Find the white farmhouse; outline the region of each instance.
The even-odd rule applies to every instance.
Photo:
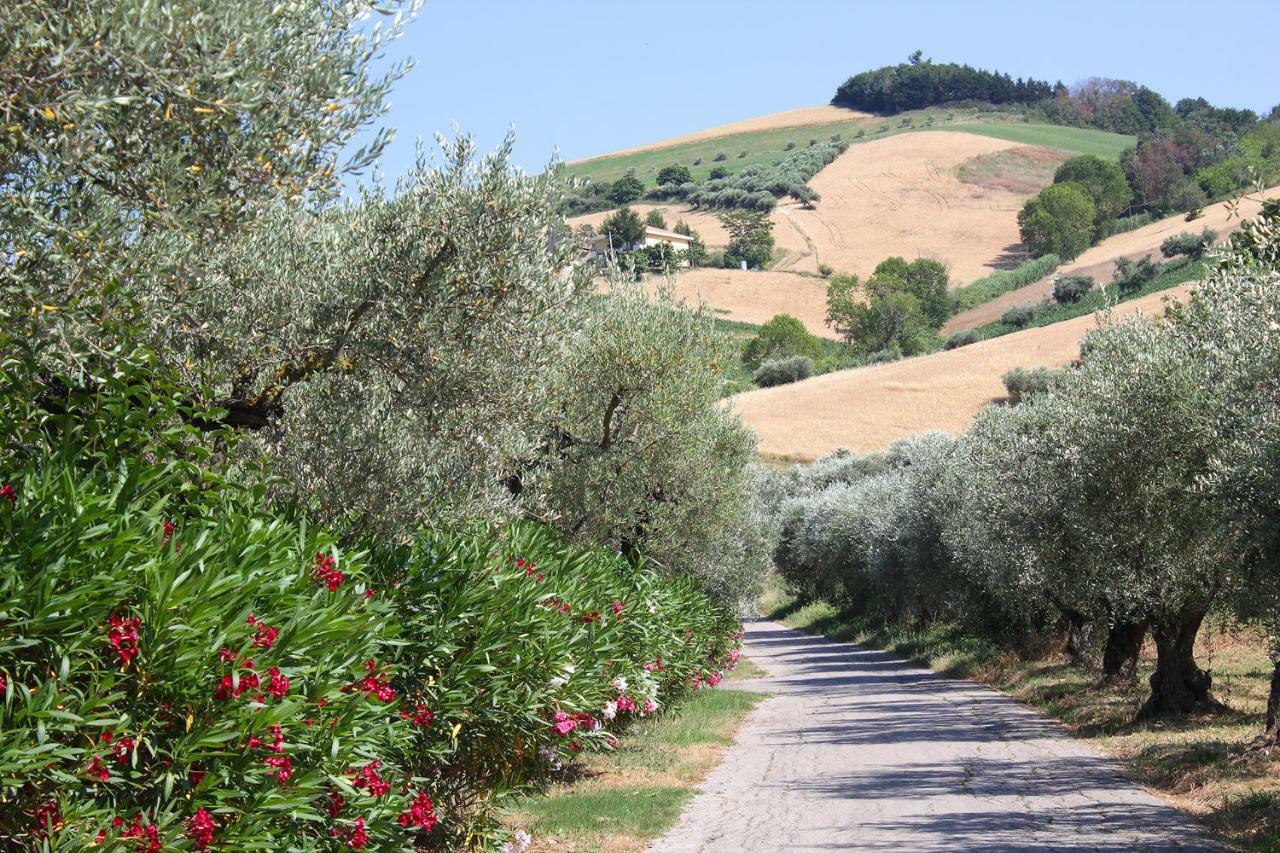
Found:
[[[614,253],[623,253],[637,250],[659,244],[668,244],[677,252],[684,252],[689,249],[692,241],[691,237],[669,230],[647,224],[642,240],[626,245],[617,245],[610,247],[608,237],[604,235],[598,235],[593,238],[590,244],[590,257],[597,257],[607,254],[611,247]]]

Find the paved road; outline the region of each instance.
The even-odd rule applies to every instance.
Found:
[[[744,653],[769,676],[733,686],[774,694],[750,714],[721,766],[712,772],[674,830],[650,848],[657,853],[737,853],[744,851],[823,851],[836,850],[957,851],[1091,850],[1204,851],[1216,849],[1189,820],[1122,778],[1108,760],[1087,744],[1067,738],[1041,716],[992,690],[922,670],[885,653],[812,637],[763,620],[747,625]]]

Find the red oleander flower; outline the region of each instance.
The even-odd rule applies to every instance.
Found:
[[[63,823],[59,803],[55,800],[49,800],[36,806],[32,813],[34,820],[34,826],[30,834],[37,839],[43,839],[47,837],[50,829],[57,831],[61,829]]]
[[[269,680],[267,691],[270,695],[277,699],[283,699],[287,694],[289,687],[289,680],[286,676],[282,675],[278,667],[272,667],[267,673]]]
[[[251,736],[246,743],[246,749],[251,750],[256,749],[260,746],[262,742],[260,738],[256,736]]]
[[[620,695],[617,699],[618,711],[633,712],[637,711],[637,706],[633,699],[626,695]]]
[[[282,785],[287,783],[293,772],[290,756],[281,755],[270,755],[265,760],[265,764],[270,768],[276,771],[275,776],[278,783]]]
[[[365,830],[365,819],[362,817],[356,819],[354,828],[346,845],[351,849],[364,849],[368,842],[369,838]]]
[[[0,499],[9,500],[12,509],[16,509],[17,499],[17,494],[15,486],[10,483],[5,483],[0,489]]]
[[[251,612],[246,622],[255,628],[255,636],[252,642],[252,646],[264,649],[269,649],[273,647],[277,641],[279,634],[278,628],[270,626],[261,620],[257,620]]]
[[[338,817],[345,804],[345,799],[342,795],[335,791],[330,791],[328,795],[329,801],[325,806],[325,810],[330,817]]]
[[[280,725],[271,725],[270,730],[273,737],[273,741],[269,748],[274,752],[279,753],[283,753],[285,739]]]
[[[176,529],[175,524],[170,520],[166,519],[163,523],[162,545],[167,545]]]
[[[582,622],[589,624],[596,623],[601,621],[601,616],[599,612],[594,610],[584,612],[581,618]]]
[[[136,617],[126,617],[116,614],[109,617],[108,642],[117,653],[122,666],[126,666],[139,654],[138,643],[138,632],[141,627],[140,619]]]
[[[100,756],[95,755],[85,773],[88,778],[95,779],[100,782],[107,782],[110,777],[110,773],[109,769],[103,762]]]
[[[561,603],[559,610],[560,614],[565,615],[569,614],[572,610],[571,604],[565,603]]]
[[[191,826],[188,835],[193,841],[197,850],[204,850],[212,843],[214,832],[216,828],[216,822],[210,813],[205,808],[198,808],[190,821]]]
[[[163,849],[159,837],[158,828],[154,823],[142,826],[142,815],[136,815],[129,827],[121,833],[121,838],[135,838],[142,839],[144,843],[141,848],[149,853],[158,853]]]
[[[434,804],[428,795],[424,792],[419,792],[410,803],[408,811],[400,814],[397,820],[401,827],[416,827],[429,831],[435,828],[439,823],[439,818],[434,812]]]
[[[129,757],[135,746],[134,738],[126,736],[117,741],[112,749],[117,763],[122,764],[128,761]],[[104,733],[104,740],[108,739]]]
[[[379,771],[381,764],[380,760],[375,758],[362,768],[350,771],[349,774],[353,776],[352,786],[357,789],[367,788],[370,795],[377,797],[385,796],[390,790],[390,783],[381,777]]]
[[[417,728],[424,729],[430,727],[434,719],[434,715],[433,711],[423,704],[417,704],[412,714],[406,710],[401,712],[402,718],[409,720],[412,725]]]
[[[614,615],[615,619],[620,619],[622,615],[625,606],[625,602],[621,600],[617,600],[612,603],[611,608]]]
[[[377,663],[371,659],[365,662],[365,668],[369,675],[359,681],[344,688],[344,692],[352,692],[358,690],[364,693],[367,699],[375,697],[380,701],[386,703],[394,702],[397,694],[390,684],[390,678],[387,674],[377,671]]]
[[[2,671],[0,671],[0,696],[3,696],[7,691],[8,683],[6,674]]]
[[[363,595],[363,599],[367,601],[368,600],[375,597],[376,595],[375,591],[371,589],[366,589]]]
[[[325,555],[317,552],[314,558],[314,574],[318,582],[332,592],[337,590],[343,582],[345,575],[336,568],[336,560],[330,555]]]

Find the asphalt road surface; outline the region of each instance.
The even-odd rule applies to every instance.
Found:
[[[885,653],[814,637],[762,620],[747,625],[743,652],[769,675],[731,687],[773,694],[748,716],[735,743],[686,809],[677,827],[650,847],[657,853],[732,853],[776,851],[883,850],[904,851],[1205,851],[1217,849],[1193,822],[1123,778],[1109,759],[1088,745],[1067,737],[1043,716],[988,688],[934,674]]]

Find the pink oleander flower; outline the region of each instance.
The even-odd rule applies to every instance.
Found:
[[[191,825],[188,835],[193,841],[197,850],[204,850],[212,843],[214,832],[216,828],[216,822],[210,813],[205,808],[198,808],[190,821]]]

